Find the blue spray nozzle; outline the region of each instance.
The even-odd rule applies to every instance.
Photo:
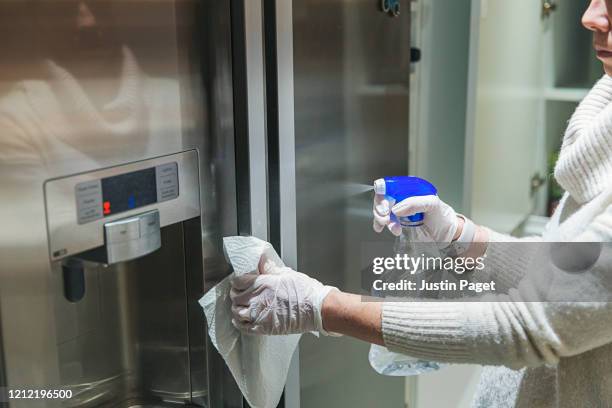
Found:
[[[374,189],[376,194],[381,194],[392,198],[395,202],[399,202],[411,197],[431,195],[437,195],[437,188],[431,183],[424,179],[412,176],[394,176],[379,179],[374,182]],[[411,216],[406,217],[409,223],[421,223],[424,219],[424,213],[418,213]],[[396,219],[395,215],[391,214],[392,219]]]
[[[422,222],[424,219],[424,213],[417,213],[417,214],[410,216],[407,217],[410,222],[413,223]]]

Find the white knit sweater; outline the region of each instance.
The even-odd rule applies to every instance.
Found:
[[[561,276],[562,272],[551,270],[529,271],[529,254],[513,252],[515,247],[491,245],[487,251],[487,269],[470,277],[476,280],[501,282],[500,294],[486,302],[384,303],[382,321],[383,337],[388,348],[424,359],[452,363],[466,363],[486,365],[474,406],[481,407],[612,407],[612,303],[578,302],[548,302],[547,294],[574,290],[575,276],[571,279]],[[567,192],[540,240],[555,242],[569,241],[612,242],[612,78],[605,76],[596,85],[575,112],[567,129],[555,174],[556,179]],[[603,255],[593,268],[594,272],[584,284],[591,291],[612,291],[612,259]],[[507,242],[517,240],[491,231],[491,241]],[[533,300],[534,286],[540,302],[525,302],[526,296]],[[541,278],[528,281],[532,275],[537,275]]]

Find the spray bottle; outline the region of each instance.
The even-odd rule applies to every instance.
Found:
[[[411,216],[403,217],[397,217],[391,213],[392,221],[400,223],[402,229],[401,234],[395,239],[394,253],[411,257],[439,257],[440,253],[435,243],[422,226],[426,215],[422,213],[418,213]],[[406,376],[417,375],[439,369],[438,363],[415,359],[408,356],[392,352],[385,347],[372,344],[370,349],[369,360],[372,367],[380,374],[392,376]],[[437,195],[437,189],[433,184],[421,178],[408,176],[401,176],[397,177],[385,177],[374,182],[374,193],[386,196],[392,205],[411,197]],[[413,296],[419,296],[419,292],[415,292]],[[411,271],[418,274],[423,271]],[[417,278],[417,288],[420,283]],[[427,277],[421,276],[425,280]]]

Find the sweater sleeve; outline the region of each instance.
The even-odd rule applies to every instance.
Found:
[[[542,242],[542,238],[538,236],[522,238],[518,238],[488,229],[489,237],[489,245],[485,253],[486,261],[484,270],[475,270],[466,274],[464,278],[474,282],[486,282],[495,281],[498,289],[498,293],[507,293],[509,289],[516,287],[523,278],[528,270],[527,266],[534,254],[533,247],[529,245],[522,245],[522,243],[529,243]]]
[[[513,368],[557,363],[560,358],[576,355],[612,342],[612,302],[550,301],[542,294],[539,301],[524,301],[533,297],[534,285],[526,276],[517,289],[510,290],[508,294],[484,297],[478,302],[385,302],[383,306],[382,319],[383,336],[386,346],[392,350],[427,360],[454,363],[472,363],[486,365],[503,365]],[[548,279],[537,279],[536,284],[547,286],[552,282],[572,292],[578,283],[580,293],[602,293],[610,298],[612,259],[609,244],[591,270],[582,274],[572,274],[551,270],[541,271],[535,275]],[[612,205],[604,214],[600,215],[576,241],[597,242],[612,242]],[[549,287],[541,287],[535,293],[550,294]]]

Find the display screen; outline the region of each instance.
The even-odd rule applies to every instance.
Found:
[[[102,197],[103,215],[107,216],[130,210],[157,202],[157,194],[156,171],[155,167],[147,169],[102,179]]]

